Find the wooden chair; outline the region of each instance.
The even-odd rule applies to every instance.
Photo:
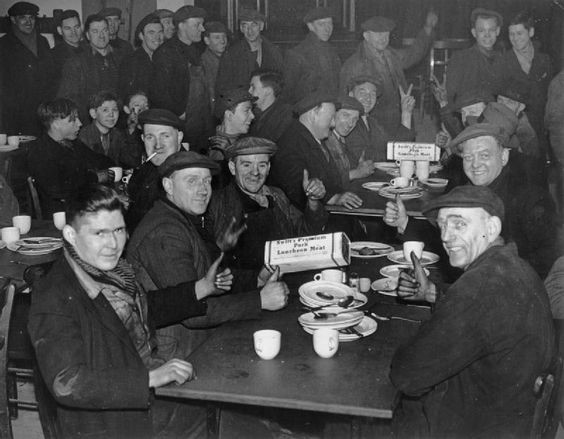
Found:
[[[11,284],[4,287],[0,293],[0,307],[1,311],[0,318],[0,437],[10,439],[13,437],[12,432],[10,414],[8,400],[7,364],[8,358],[7,352],[8,348],[8,336],[15,289]]]
[[[35,179],[31,176],[27,176],[27,182],[28,188],[34,215],[35,218],[41,220],[43,219],[42,211],[37,190],[35,186]]]
[[[429,80],[432,80],[433,75],[440,81],[442,81],[442,76],[447,70],[447,64],[452,55],[456,51],[470,47],[471,41],[467,39],[448,39],[444,40],[438,40],[434,42],[431,48],[429,62]]]
[[[533,391],[537,399],[534,413],[533,424],[530,435],[531,439],[554,438],[559,422],[559,415],[557,411],[558,392],[562,373],[563,362],[561,357],[557,357],[548,372],[538,376],[535,381]]]

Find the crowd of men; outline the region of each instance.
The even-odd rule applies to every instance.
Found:
[[[381,239],[360,220],[331,218],[324,206],[362,207],[362,197],[350,189],[352,181],[373,175],[376,162],[385,161],[388,140],[415,140],[414,99],[404,71],[429,53],[439,16],[430,11],[413,44],[400,50],[388,45],[395,21],[375,16],[361,23],[362,39],[356,51],[342,63],[332,42],[333,10],[319,6],[302,18],[309,34],[285,53],[263,35],[266,18],[257,10],[240,9],[240,38],[232,41],[224,23],[207,20],[206,10],[193,6],[154,11],[136,24],[133,45],[119,37],[121,10],[111,6],[82,20],[76,11],[66,9],[57,18],[58,43],[51,49],[36,27],[37,5],[18,1],[8,9],[12,28],[0,41],[0,68],[0,132],[38,136],[30,146],[27,167],[36,184],[44,214],[65,210],[64,254],[34,290],[29,329],[43,377],[58,404],[59,423],[67,437],[202,437],[205,429],[206,407],[154,399],[150,389],[193,378],[189,357],[215,327],[231,320],[251,319],[286,307],[290,290],[278,273],[262,266],[265,241],[344,230],[354,239]],[[432,302],[433,316],[393,358],[390,377],[401,395],[392,424],[398,437],[524,437],[530,428],[535,401],[531,391],[535,377],[554,363],[557,352],[552,318],[564,318],[560,297],[564,294],[564,261],[558,239],[561,226],[555,200],[548,190],[546,163],[549,158],[562,167],[563,73],[554,78],[550,59],[537,49],[533,18],[520,13],[508,23],[511,48],[499,53],[495,41],[504,29],[501,14],[478,7],[469,18],[474,45],[453,55],[444,79],[432,84],[442,123],[436,142],[443,150],[441,161],[449,184],[446,193],[423,207],[429,222],[409,217],[401,199],[388,202],[381,226],[400,240],[421,240],[451,263],[452,285],[434,285],[414,259],[415,271],[400,274],[398,295],[405,300]],[[17,211],[17,202],[2,178],[0,191],[3,213]],[[127,185],[114,184],[114,166],[133,171]]]

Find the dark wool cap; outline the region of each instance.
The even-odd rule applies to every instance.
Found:
[[[154,11],[154,14],[160,19],[171,17],[175,16],[174,15],[173,11],[172,11],[168,9],[158,9]]]
[[[338,100],[336,96],[330,93],[326,92],[315,92],[308,95],[294,105],[294,112],[299,115],[301,115],[323,103],[333,103],[338,108]]]
[[[475,22],[479,16],[488,17],[495,17],[497,20],[498,26],[501,28],[503,24],[503,18],[501,14],[495,11],[486,9],[484,8],[475,8],[471,13],[470,21],[472,26],[476,23]]]
[[[351,78],[347,84],[347,92],[351,91],[357,86],[368,82],[375,85],[377,92],[377,96],[381,95],[382,90],[381,89],[381,81],[378,77],[369,75],[360,75]]]
[[[461,148],[460,145],[466,141],[477,137],[490,136],[496,138],[504,147],[507,141],[507,136],[500,126],[485,122],[483,123],[477,123],[466,128],[456,137],[451,141],[451,148],[456,148],[459,152]]]
[[[239,13],[239,22],[265,22],[266,20],[265,16],[258,11],[253,9],[241,9]]]
[[[215,105],[215,114],[218,119],[222,119],[226,110],[233,108],[237,105],[242,102],[248,101],[252,103],[258,99],[249,93],[247,89],[240,87],[232,89],[220,94],[217,99]]]
[[[205,19],[207,14],[205,10],[201,8],[188,5],[180,8],[174,13],[173,17],[173,21],[175,25],[184,21],[190,18],[201,18]]]
[[[353,98],[349,96],[344,96],[339,99],[339,102],[340,110],[346,109],[347,110],[352,110],[359,111],[360,114],[364,114],[364,108],[361,103],[354,98]]]
[[[227,34],[228,32],[226,26],[222,23],[218,21],[212,21],[210,22],[206,22],[204,25],[205,30],[205,34],[208,35],[212,33],[223,33]]]
[[[175,114],[168,110],[164,109],[156,109],[152,108],[144,111],[139,114],[138,119],[140,125],[151,124],[169,126],[182,130],[184,128],[184,124]]]
[[[78,12],[76,10],[68,9],[69,10],[65,10],[60,14],[58,16],[56,22],[56,26],[61,26],[63,21],[67,19],[75,17],[79,19],[80,22],[80,17]]]
[[[519,143],[509,142],[509,138],[515,133],[519,122],[517,115],[511,110],[503,104],[496,102],[490,102],[484,110],[478,121],[488,123],[496,126],[502,129],[504,136],[502,143],[505,147],[517,147]]]
[[[491,189],[486,186],[463,185],[456,187],[449,192],[423,205],[422,211],[425,216],[432,220],[437,220],[438,212],[441,208],[482,208],[491,215],[498,217],[502,222],[504,219],[504,206],[503,202]]]
[[[121,9],[120,9],[116,7],[106,7],[108,8],[104,8],[97,14],[100,15],[106,18],[112,16],[116,16],[120,18],[121,18],[122,13]]]
[[[237,141],[226,149],[226,155],[229,160],[237,156],[259,154],[267,154],[272,155],[276,153],[278,149],[277,145],[272,141],[268,139],[257,137],[246,137]]]
[[[15,2],[8,10],[8,15],[13,17],[17,16],[26,15],[37,15],[39,11],[39,7],[33,3],[25,2]]]
[[[329,18],[334,18],[335,14],[332,8],[326,7],[318,7],[309,10],[304,17],[303,20],[304,23],[309,23],[320,19]]]
[[[150,13],[141,19],[141,20],[136,27],[134,35],[136,39],[140,33],[143,33],[145,27],[149,24],[153,23],[157,24],[158,22],[160,25],[160,20],[158,16],[154,13]]]
[[[396,26],[395,21],[385,17],[375,16],[365,21],[361,24],[361,28],[363,31],[384,32],[391,32]]]
[[[209,168],[212,174],[216,174],[219,170],[219,165],[213,160],[207,157],[192,151],[179,151],[168,157],[158,168],[159,173],[161,177],[169,177],[173,172],[188,168]]]

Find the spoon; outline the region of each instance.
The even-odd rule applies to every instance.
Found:
[[[310,311],[313,312],[324,309],[325,308],[337,305],[338,306],[344,308],[348,308],[349,305],[354,301],[354,297],[350,295],[340,299],[335,303],[327,305],[311,308]]]

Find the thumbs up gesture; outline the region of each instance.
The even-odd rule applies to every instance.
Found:
[[[406,93],[401,85],[399,86],[400,98],[402,112],[412,113],[415,105],[415,98],[411,94],[413,87],[411,83]]]
[[[280,270],[278,266],[267,280],[260,292],[261,304],[261,308],[264,310],[268,310],[273,311],[278,310],[286,306],[288,301],[289,289],[285,283],[279,280],[280,276]]]
[[[398,296],[405,300],[414,301],[426,301],[431,303],[435,303],[437,293],[435,284],[429,280],[419,259],[412,251],[410,255],[413,266],[413,269],[400,272],[398,280]]]
[[[392,227],[397,227],[399,233],[403,233],[407,227],[408,219],[407,211],[403,202],[399,194],[397,194],[395,200],[396,201],[388,201],[386,204],[385,215],[384,213],[383,221],[388,225]]]
[[[208,296],[222,293],[223,291],[230,291],[233,280],[233,276],[229,268],[226,268],[218,273],[219,267],[225,253],[222,253],[212,264],[204,277],[196,282],[195,287],[196,297],[200,300]]]
[[[326,191],[325,187],[323,183],[320,179],[316,178],[309,179],[309,171],[304,167],[303,174],[302,186],[307,198],[311,200],[319,200],[325,197]]]

